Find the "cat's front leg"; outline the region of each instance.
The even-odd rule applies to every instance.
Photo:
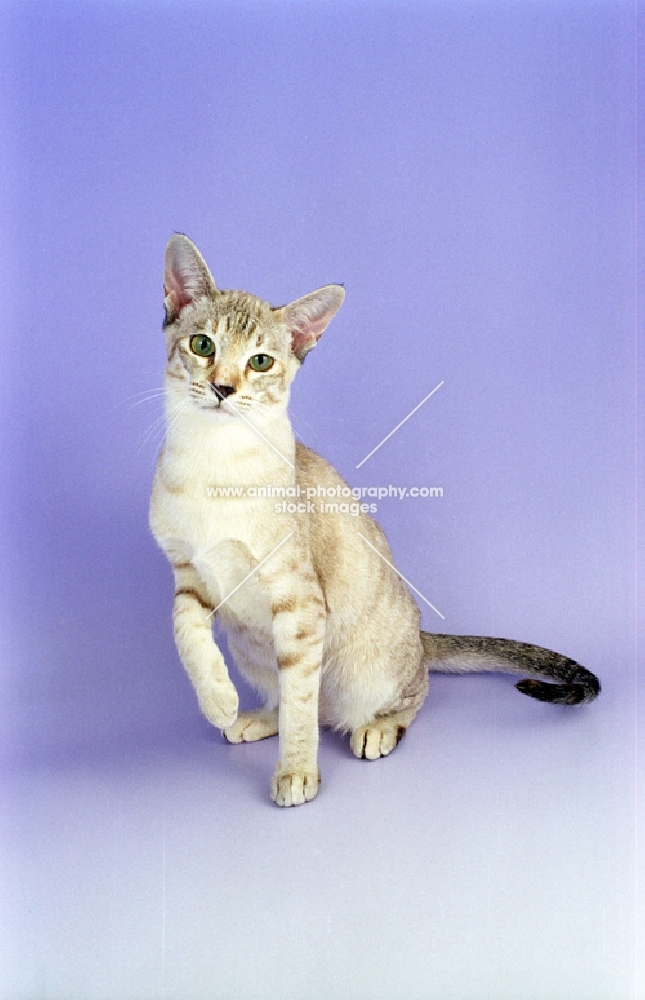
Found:
[[[191,563],[181,563],[173,567],[175,575],[175,592],[173,614],[174,637],[178,653],[194,687],[202,712],[211,723],[221,729],[232,726],[237,717],[239,700],[237,692],[229,677],[227,668],[221,652],[212,637],[212,622],[213,606],[197,573]]]
[[[279,676],[279,760],[272,780],[271,797],[279,806],[289,806],[302,804],[313,799],[318,791],[320,780],[317,757],[319,731],[318,703],[323,647],[325,614],[322,595],[313,589],[308,593],[284,597],[273,604],[273,629]]]

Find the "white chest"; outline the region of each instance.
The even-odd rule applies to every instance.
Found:
[[[262,440],[243,429],[241,434],[230,434],[226,437],[194,434],[165,449],[160,459],[153,489],[150,520],[153,532],[171,562],[190,561],[215,599],[230,593],[277,548],[294,527],[292,519],[271,495],[273,490],[293,488],[295,471],[282,455],[290,449],[282,442],[282,454],[277,453]],[[240,590],[239,600],[247,599],[257,602],[259,580],[251,579]]]

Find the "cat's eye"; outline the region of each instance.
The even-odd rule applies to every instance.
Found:
[[[266,372],[274,365],[274,358],[269,355],[260,353],[251,357],[248,363],[252,370],[259,372]]]
[[[215,351],[215,344],[209,337],[204,334],[197,334],[191,337],[190,346],[192,352],[198,356],[206,358],[212,356]]]

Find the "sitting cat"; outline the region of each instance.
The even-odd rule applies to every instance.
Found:
[[[343,287],[331,284],[278,309],[245,292],[218,290],[200,253],[186,236],[175,234],[167,244],[165,274],[166,395],[167,433],[154,478],[150,518],[152,532],[175,570],[174,633],[178,652],[195,688],[202,711],[230,742],[252,741],[279,734],[279,759],[270,789],[273,800],[284,807],[312,800],[320,787],[317,754],[319,724],[348,733],[354,755],[372,760],[391,753],[420,709],[428,690],[428,671],[460,672],[497,670],[530,675],[517,685],[524,694],[563,705],[590,701],[600,692],[598,678],[569,658],[533,645],[500,639],[429,634],[420,630],[420,613],[406,585],[391,565],[393,559],[381,528],[366,514],[321,513],[318,504],[278,504],[262,492],[291,497],[310,488],[344,487],[343,480],[325,460],[295,440],[287,413],[290,385],[306,354],[312,349],[345,298]],[[210,628],[217,612],[238,668],[263,697],[264,708],[238,713],[238,697]]]

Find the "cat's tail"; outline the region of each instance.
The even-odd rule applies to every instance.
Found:
[[[487,637],[433,634],[421,631],[421,638],[424,649],[424,661],[429,671],[443,673],[502,672],[529,676],[515,684],[520,692],[540,700],[563,705],[572,705],[590,702],[601,692],[600,682],[595,675],[572,659],[542,647],[518,641]]]

